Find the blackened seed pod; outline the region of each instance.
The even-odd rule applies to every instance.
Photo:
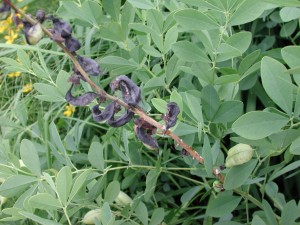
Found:
[[[151,136],[152,135],[148,133],[147,129],[145,129],[142,127],[135,126],[135,132],[138,139],[148,148],[152,150],[158,149],[159,147],[157,142],[156,139]]]
[[[66,22],[53,16],[49,16],[48,19],[52,20],[53,24],[53,33],[57,33],[61,35],[64,38],[70,37],[72,32],[72,29],[70,25]]]
[[[113,91],[120,89],[122,93],[122,97],[123,101],[129,105],[134,107],[136,106],[140,106],[141,102],[141,91],[139,87],[130,79],[127,76],[123,75],[119,75],[115,80],[111,82],[110,86]]]
[[[97,76],[100,75],[100,67],[98,63],[94,60],[90,58],[84,57],[78,55],[77,58],[79,63],[84,70],[84,71],[93,76]]]
[[[113,117],[107,121],[108,124],[113,127],[120,127],[124,125],[129,122],[130,122],[130,120],[134,117],[134,113],[132,111],[128,110],[126,110],[125,113],[122,114],[119,118],[115,119]]]
[[[95,105],[92,109],[93,119],[97,122],[105,122],[113,117],[115,112],[115,102],[111,102],[113,103],[108,104],[104,110],[103,111],[99,110],[99,104]]]
[[[80,96],[76,97],[73,96],[71,92],[74,85],[72,83],[71,87],[66,94],[66,96],[65,97],[67,102],[75,106],[84,106],[88,104],[94,100],[94,99],[99,96],[96,93],[92,92],[88,92]]]
[[[67,37],[65,39],[65,45],[67,49],[71,52],[75,52],[81,48],[81,45],[79,41],[71,36]]]
[[[41,23],[43,23],[45,19],[45,16],[46,14],[44,10],[39,9],[38,11],[37,9],[36,15],[36,19]]]
[[[163,115],[162,118],[166,123],[165,128],[167,130],[172,127],[175,126],[177,119],[177,117],[180,112],[179,108],[175,102],[171,102],[167,104],[167,107],[166,114]]]
[[[10,15],[11,11],[9,10],[11,9],[9,5],[3,0],[2,1],[2,7],[0,9],[0,20],[4,20],[7,19]]]

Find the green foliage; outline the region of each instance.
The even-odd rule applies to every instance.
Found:
[[[213,0],[69,0],[65,1],[49,1],[47,8],[49,12],[67,21],[72,25],[74,36],[83,44],[78,54],[94,58],[101,65],[102,77],[90,77],[99,87],[109,91],[109,83],[118,75],[126,74],[142,89],[142,108],[153,118],[162,124],[161,114],[166,113],[167,102],[176,102],[180,110],[176,125],[170,129],[204,158],[204,166],[189,156],[185,156],[173,140],[159,131],[156,135],[160,148],[157,152],[149,150],[136,138],[132,122],[118,129],[95,123],[90,114],[96,100],[85,107],[75,109],[75,113],[64,114],[66,104],[65,95],[70,86],[68,80],[73,72],[73,64],[51,39],[45,38],[35,46],[22,45],[22,37],[13,44],[0,44],[0,203],[1,209],[0,224],[81,224],[85,215],[92,210],[102,213],[100,217],[93,218],[94,224],[173,224],[238,225],[242,224],[261,225],[299,225],[299,201],[300,107],[299,31],[300,3],[296,0],[229,0],[225,1]],[[246,163],[222,170],[229,149],[239,143],[250,145],[255,150],[252,159]],[[18,6],[28,6],[28,11],[35,15],[35,9],[46,8],[39,0],[23,0]],[[212,170],[220,172],[224,176],[223,193],[213,189],[213,182],[217,179]],[[121,190],[134,200],[128,205],[119,205],[116,200]],[[93,89],[82,80],[80,85],[74,90],[74,94],[79,95]],[[28,83],[33,83],[33,90],[23,94],[22,87]],[[7,75],[13,72],[22,72],[21,76],[13,78]]]

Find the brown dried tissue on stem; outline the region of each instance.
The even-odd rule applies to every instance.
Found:
[[[196,160],[200,163],[204,165],[204,161],[203,157],[198,154],[192,147],[188,145],[181,139],[171,131],[168,129],[166,130],[164,126],[155,120],[150,117],[142,110],[138,107],[132,107],[123,101],[118,98],[114,96],[110,95],[96,85],[89,77],[89,76],[79,63],[74,54],[67,49],[60,41],[52,40],[66,53],[73,63],[77,71],[82,75],[85,80],[99,95],[103,97],[111,100],[115,102],[136,114],[145,121],[150,124],[161,130],[165,134],[172,138],[175,142],[184,149]],[[8,0],[4,0],[14,11],[22,15],[27,21],[33,25],[37,23],[38,21],[31,17],[27,15],[19,9],[12,3]],[[216,177],[221,181],[224,182],[224,178],[218,169],[214,169],[213,172]],[[41,25],[41,27],[44,33],[51,38],[52,34],[48,29]]]

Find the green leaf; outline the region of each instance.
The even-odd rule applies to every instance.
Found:
[[[56,86],[55,88],[55,86],[42,83],[37,83],[33,84],[34,89],[35,89],[40,93],[43,95],[47,96],[50,102],[66,102],[64,95],[61,93],[60,92]]]
[[[300,46],[289,46],[281,49],[281,54],[283,59],[291,69],[295,69],[299,68],[299,63],[297,59],[300,57]],[[298,86],[300,86],[300,72],[294,71],[292,72],[294,76],[293,77],[295,80]],[[286,74],[285,74],[286,76],[288,75]]]
[[[185,30],[210,30],[219,28],[219,27],[218,23],[203,13],[199,11],[192,9],[184,9],[179,11],[174,14],[174,17],[177,23],[182,26]]]
[[[94,26],[98,26],[97,21],[100,21],[101,19],[102,11],[100,5],[96,2],[90,1],[86,1],[82,3],[84,4],[77,4],[76,2],[72,1],[65,1],[67,0],[63,1],[63,5],[67,12],[74,16],[73,17],[88,23]]]
[[[221,217],[230,214],[238,205],[241,200],[241,197],[232,196],[228,195],[220,195],[215,199],[211,199],[208,204],[207,208],[206,213],[208,216],[217,217]]]
[[[161,224],[162,220],[163,222],[164,217],[164,213],[165,213],[163,208],[157,208],[153,210],[153,211],[149,225],[157,225]]]
[[[293,102],[293,90],[294,86],[291,79],[289,75],[285,74],[286,68],[279,62],[269,57],[263,57],[261,64],[261,73],[262,83],[265,90],[271,99],[283,110],[290,115],[292,114]]]
[[[221,85],[231,83],[236,83],[240,80],[240,76],[237,74],[231,74],[229,75],[225,75],[221,76],[218,78],[216,80],[214,84],[219,85]]]
[[[56,210],[59,208],[62,208],[62,206],[60,202],[55,198],[51,195],[47,193],[42,193],[35,195],[29,198],[29,202],[32,207],[35,208],[47,210],[51,209]]]
[[[129,4],[130,3],[135,7],[141,9],[154,9],[155,7],[153,3],[149,0],[128,0]]]
[[[110,203],[112,203],[117,197],[120,191],[120,184],[119,182],[115,180],[115,181],[110,182],[107,187],[105,193],[104,201]]]
[[[67,201],[71,202],[72,200],[79,191],[83,187],[85,183],[87,178],[91,171],[90,170],[86,170],[78,176],[73,185],[71,192],[69,196],[69,200]]]
[[[241,31],[229,37],[226,41],[226,43],[233,47],[239,51],[241,55],[248,49],[252,39],[252,33],[250,32],[245,31]]]
[[[23,162],[30,171],[36,175],[39,176],[41,175],[41,169],[39,157],[35,146],[30,140],[24,139],[23,139],[20,146],[20,155]]]
[[[151,9],[147,11],[147,26],[149,26],[158,33],[160,33],[160,35],[163,31],[163,27],[164,19],[162,12],[156,9]]]
[[[66,92],[67,92],[71,85],[69,81],[68,83],[68,79],[70,76],[70,74],[63,70],[61,70],[58,74],[56,79],[56,83],[58,91],[63,95],[61,96],[65,96]]]
[[[195,62],[199,61],[204,62],[210,62],[210,61],[204,51],[201,49],[196,45],[195,44],[188,41],[179,41],[172,45],[172,50],[173,50],[175,55],[180,59],[184,61],[191,62]]]
[[[22,49],[18,49],[17,52],[17,54],[18,58],[23,66],[28,70],[32,69],[31,68],[30,58],[29,57],[27,53]]]
[[[210,143],[207,135],[205,133],[204,137],[204,141],[202,153],[204,160],[204,162],[205,170],[208,175],[208,176],[212,176],[213,167],[213,163],[212,154]]]
[[[300,215],[299,214],[298,208],[296,203],[295,200],[292,200],[285,204],[281,214],[281,223],[285,225],[293,225],[296,219],[299,218]]]
[[[93,142],[90,147],[89,150],[88,155],[88,159],[93,167],[94,167],[102,171],[103,171],[105,163],[104,164],[103,148],[102,144],[98,142]]]
[[[276,171],[270,176],[269,181],[271,181],[284,174],[296,169],[300,167],[300,160],[296,161],[286,166],[278,171]]]
[[[32,184],[35,182],[37,182],[37,178],[29,176],[21,175],[13,175],[15,176],[11,176],[4,181],[1,185],[0,188],[0,195],[8,198],[16,196],[23,192],[26,189]]]
[[[166,35],[165,36],[163,51],[165,54],[168,53],[169,49],[170,51],[172,46],[175,42],[176,43],[178,36],[178,30],[176,26],[173,27],[167,31]]]
[[[261,53],[261,51],[259,50],[255,50],[257,51],[254,51],[249,54],[243,58],[238,68],[239,75],[240,74],[245,74],[254,63],[258,60]]]
[[[235,166],[229,169],[228,173],[226,175],[224,183],[224,188],[227,190],[231,190],[239,187],[242,186],[251,174],[255,167],[257,163],[257,160],[250,160],[250,161],[246,163],[241,165]]]
[[[193,199],[196,194],[199,193],[199,192],[202,188],[199,186],[194,186],[196,187],[191,187],[189,190],[184,192],[180,199],[181,203],[184,204],[188,203],[189,201]]]
[[[213,224],[216,225],[242,225],[242,224],[237,222],[231,221],[221,221]]]
[[[149,201],[150,199],[153,195],[156,187],[156,183],[159,175],[160,175],[160,172],[155,169],[149,171],[146,177],[146,187],[145,191],[144,196],[145,201]]]
[[[101,210],[101,221],[103,225],[107,225],[114,224],[114,217],[110,208],[109,203],[105,202],[102,207]]]
[[[279,13],[281,18],[283,22],[288,22],[299,18],[300,16],[300,9],[296,7],[285,7],[281,9]]]
[[[213,86],[209,85],[207,86],[206,86],[202,89],[201,94],[202,107],[207,118],[207,119],[211,121],[215,115],[218,109],[220,104],[220,100],[217,92]]]
[[[122,160],[127,161],[129,161],[128,157],[126,156],[117,144],[115,140],[113,139],[115,138],[111,138],[111,144],[114,150]]]
[[[292,143],[289,150],[291,154],[296,155],[300,155],[300,137],[298,138],[292,142]]]
[[[251,225],[266,225],[264,221],[257,215],[255,215],[251,223]]]
[[[198,122],[203,124],[204,123],[203,119],[201,103],[201,99],[195,95],[194,96],[193,92],[187,92],[185,93],[187,101],[186,102],[192,114],[192,115],[197,121]],[[198,93],[200,93],[199,91]]]
[[[222,43],[217,50],[218,55],[217,56],[217,62],[219,62],[226,61],[226,60],[241,56],[241,54],[239,50],[230,45],[226,43]]]
[[[232,128],[234,132],[243,137],[252,140],[257,140],[268,136],[272,134],[280,131],[282,127],[286,125],[288,123],[289,119],[281,115],[269,112],[257,111],[253,111],[255,112],[250,112],[243,115],[233,123]]]
[[[49,127],[50,136],[51,144],[53,144],[54,145],[52,151],[53,149],[53,153],[55,153],[55,150],[58,150],[60,154],[64,155],[63,156],[63,159],[64,163],[68,164],[70,167],[72,164],[72,163],[63,144],[56,126],[54,122],[52,121]],[[54,147],[55,145],[56,147],[56,148]]]
[[[111,16],[113,20],[117,21],[119,20],[120,8],[121,4],[121,0],[113,0],[115,1],[107,0],[103,0],[102,3],[104,10]]]
[[[60,223],[58,223],[52,220],[46,219],[43,218],[34,214],[28,212],[22,211],[19,212],[19,213],[27,218],[40,224],[47,225],[63,225]]]
[[[173,132],[178,136],[183,136],[191,134],[196,133],[198,132],[198,128],[193,126],[191,126],[185,123],[179,122],[178,123],[178,124]]]
[[[263,210],[269,223],[270,224],[274,225],[278,225],[275,215],[272,208],[269,203],[265,200],[262,201],[263,206]]]
[[[232,15],[229,20],[229,25],[231,26],[244,24],[252,21],[259,17],[265,10],[270,8],[270,5],[262,1],[258,0],[246,0],[242,1],[239,1],[239,4],[237,4],[231,9],[234,11]]]
[[[217,123],[224,123],[231,122],[237,119],[243,112],[243,102],[239,101],[226,101],[221,103],[217,111],[212,120],[212,122]]]
[[[126,72],[127,71],[128,73],[133,71],[137,69],[138,65],[138,64],[133,61],[130,61],[124,58],[116,56],[109,56],[102,58],[100,61],[100,63],[103,67],[108,69],[109,70],[117,69],[121,69]]]
[[[144,225],[148,225],[148,212],[147,208],[143,202],[140,202],[136,208],[135,211],[135,213],[138,218],[142,223]]]
[[[151,102],[156,109],[161,113],[166,113],[166,110],[167,102],[162,99],[158,98],[153,98],[152,97]]]
[[[101,27],[99,31],[99,35],[104,39],[106,39],[112,41],[117,41],[115,42],[121,41],[125,41],[126,39],[126,37],[124,33],[120,24],[116,22],[111,22],[107,23],[102,26]]]
[[[56,179],[56,187],[59,198],[63,205],[66,206],[67,204],[67,200],[71,190],[72,184],[72,175],[71,170],[69,166],[64,166],[58,173]]]

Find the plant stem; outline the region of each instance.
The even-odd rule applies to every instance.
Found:
[[[167,135],[171,137],[175,142],[184,149],[191,155],[193,159],[196,159],[199,163],[204,164],[204,158],[198,154],[195,150],[176,135],[172,131],[168,130],[164,132],[163,125],[148,116],[145,112],[140,109],[131,107],[116,97],[110,95],[96,85],[89,77],[89,76],[83,69],[80,65],[74,54],[69,51],[61,42],[54,41],[68,56],[73,63],[75,68],[79,71],[89,85],[101,96],[116,102],[125,108],[130,110],[139,116],[147,122],[161,130]],[[24,13],[8,0],[4,0],[8,5],[18,13],[22,15],[28,22],[35,25],[38,21]],[[224,178],[218,169],[214,169],[213,172],[218,179],[222,182],[224,182]],[[52,34],[48,29],[41,25],[42,29],[45,34],[51,38]]]

